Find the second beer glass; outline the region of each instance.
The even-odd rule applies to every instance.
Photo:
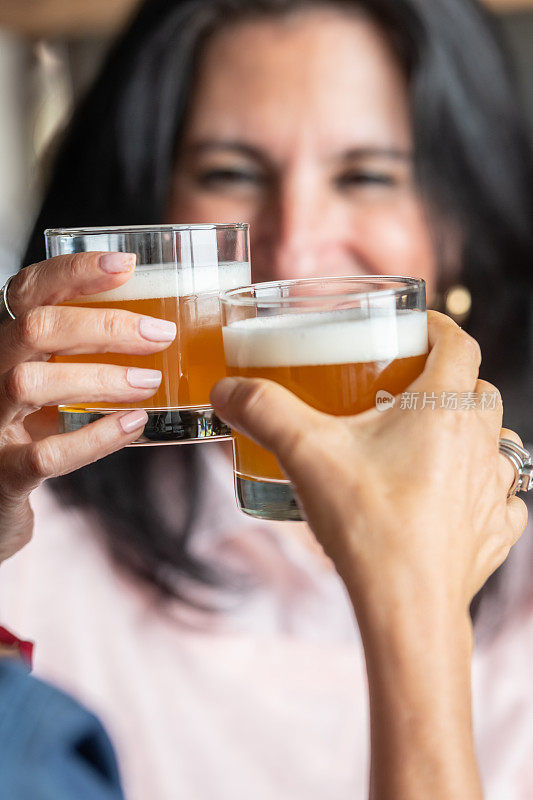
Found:
[[[224,348],[228,375],[270,379],[284,386],[314,408],[333,415],[353,415],[376,406],[376,394],[382,391],[394,396],[405,390],[423,370],[428,348],[425,283],[416,279],[372,276],[288,281],[254,285],[222,294]],[[239,433],[234,433],[236,490],[238,503],[243,511],[253,516],[274,520],[300,520],[301,516],[292,488],[273,455]]]
[[[97,308],[115,308],[176,322],[178,335],[169,347],[156,354],[143,356],[111,353],[62,357],[56,360],[82,363],[108,363],[128,367],[139,367],[160,370],[163,376],[161,385],[146,407],[149,419],[142,436],[135,444],[158,444],[201,441],[229,436],[229,430],[215,415],[209,404],[209,390],[225,373],[221,328],[220,291],[244,285],[250,281],[248,226],[244,224],[222,225],[173,225],[49,230],[45,232],[48,257],[90,251],[112,251],[134,253],[138,259],[132,278],[117,289],[68,301],[70,305]],[[62,431],[72,431],[96,419],[103,414],[139,404],[86,404],[59,407]]]

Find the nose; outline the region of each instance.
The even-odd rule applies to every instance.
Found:
[[[280,203],[278,215],[278,229],[273,250],[272,270],[274,279],[317,277],[323,271],[322,262],[327,249],[327,243],[333,237],[334,233],[328,223],[328,210],[318,194],[312,187],[302,185],[298,191],[290,191]]]
[[[255,281],[292,279],[318,277],[330,274],[349,274],[351,270],[343,249],[343,222],[335,203],[309,179],[303,179],[281,188],[271,200],[270,207],[264,210],[264,216],[259,225],[261,232],[252,244],[252,254]]]

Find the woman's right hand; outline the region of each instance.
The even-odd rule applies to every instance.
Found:
[[[285,473],[296,488],[310,526],[357,600],[358,608],[377,605],[375,598],[405,590],[415,605],[432,600],[465,613],[473,597],[506,556],[526,526],[527,508],[519,497],[506,498],[515,474],[510,462],[499,453],[498,440],[503,436],[521,443],[515,432],[502,430],[502,402],[497,388],[477,378],[481,357],[478,344],[446,316],[429,311],[430,353],[423,374],[407,389],[422,401],[422,397],[433,398],[423,409],[405,410],[399,402],[384,414],[374,409],[352,417],[331,417],[312,408],[281,387],[268,381],[230,378],[215,387],[211,397],[218,416],[274,453]],[[460,404],[461,395],[474,400],[476,395],[494,399],[483,408]],[[440,397],[454,394],[458,406],[453,410],[443,407]]]
[[[10,282],[7,300],[16,319],[0,322],[0,561],[10,557],[31,538],[33,522],[28,496],[43,480],[70,472],[122,448],[136,440],[148,417],[142,409],[113,413],[75,432],[51,435],[34,442],[24,424],[27,417],[42,408],[65,403],[102,402],[143,404],[156,390],[161,380],[160,372],[99,364],[49,363],[50,355],[73,355],[110,352],[144,355],[164,350],[176,336],[175,324],[117,309],[88,309],[57,305],[72,299],[105,291],[122,285],[132,276],[135,265],[135,255],[123,253],[82,253],[55,257],[22,269]]]
[[[471,599],[505,557],[526,526],[527,510],[522,499],[507,496],[515,471],[497,449],[500,436],[520,441],[514,432],[502,429],[502,404],[496,388],[478,379],[480,348],[448,318],[431,312],[429,331],[432,348],[424,371],[408,390],[437,401],[419,410],[404,410],[401,403],[382,414],[375,409],[353,417],[332,417],[314,410],[280,386],[267,381],[230,378],[217,385],[210,396],[218,416],[276,454],[285,473],[296,488],[309,524],[346,584],[359,623],[365,655],[370,695],[371,745],[371,800],[481,800],[483,795],[476,759],[472,729],[470,684],[472,631],[468,610]],[[456,397],[495,396],[487,408],[439,408],[438,399],[452,391]]]

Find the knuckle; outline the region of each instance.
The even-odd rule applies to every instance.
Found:
[[[508,540],[499,542],[494,551],[493,556],[493,571],[501,566],[506,560],[515,541],[509,539]]]
[[[14,405],[19,405],[28,401],[35,378],[33,365],[29,363],[23,363],[17,365],[7,372],[4,378],[4,393],[8,401]]]
[[[441,336],[439,340],[439,344],[448,351],[452,351],[456,355],[462,352],[463,338],[463,332],[457,326],[452,328],[447,328]]]
[[[512,530],[513,538],[513,543],[517,541],[527,528],[529,515],[528,507],[525,501],[521,498],[514,496],[513,500],[516,510],[516,524]]]
[[[251,416],[250,412],[255,411],[256,407],[263,405],[265,399],[268,383],[258,379],[250,378],[252,379],[240,380],[232,392],[228,404],[233,416],[249,421]]]
[[[523,442],[520,436],[514,431],[506,428],[502,428],[501,433],[501,438],[508,439],[513,441],[521,447],[524,447]]]
[[[39,482],[47,478],[52,477],[55,473],[55,459],[52,446],[48,440],[45,439],[30,446],[27,451],[26,462],[27,471],[30,479]]]
[[[467,434],[469,439],[482,436],[487,437],[487,433],[477,424],[477,418],[473,409],[467,408],[459,408],[449,417],[452,417],[452,424],[455,430],[461,435]]]
[[[461,329],[460,328],[459,333],[462,339],[462,347],[466,355],[475,363],[479,366],[481,363],[482,358],[481,349],[476,339]]]
[[[248,413],[257,406],[262,404],[266,400],[268,393],[268,386],[265,382],[256,380],[249,384],[245,385],[241,385],[236,389],[235,398],[236,403],[246,413]]]
[[[73,281],[78,279],[84,276],[87,270],[88,262],[92,257],[92,255],[88,253],[77,253],[69,257],[65,267],[65,279]]]
[[[94,453],[101,451],[107,445],[107,437],[99,426],[92,425],[88,425],[85,432],[86,434],[85,447],[89,452]],[[96,456],[92,457],[96,459]]]
[[[521,505],[522,517],[520,523],[520,535],[525,531],[528,525],[529,519],[529,510],[527,505],[525,501],[521,499],[518,499]]]
[[[31,294],[36,283],[40,271],[38,265],[32,265],[21,270],[14,276],[10,283],[8,293],[8,301],[17,319],[24,307],[24,298]]]
[[[25,312],[16,320],[18,339],[24,346],[29,348],[38,349],[43,341],[47,336],[53,324],[53,309],[48,307],[38,307]]]
[[[495,386],[489,383],[485,390],[486,394],[494,395],[495,401],[496,410],[501,411],[503,410],[503,399],[500,390]]]
[[[480,380],[479,383],[483,391],[487,393],[496,394],[501,400],[501,394],[499,389],[495,385],[488,381]]]
[[[92,377],[92,383],[98,394],[106,394],[109,390],[113,383],[113,376],[114,372],[113,368],[106,365],[97,366]]]
[[[115,340],[123,335],[124,331],[124,323],[123,314],[118,310],[111,309],[104,311],[101,318],[102,332],[105,338],[111,340]]]
[[[454,435],[457,431],[461,430],[470,418],[470,412],[459,407],[451,411],[446,412],[439,409],[440,413],[428,415],[424,421],[426,428],[426,435],[430,437],[432,441],[436,440],[440,443],[442,439],[446,439]]]

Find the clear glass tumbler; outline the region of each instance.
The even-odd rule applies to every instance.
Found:
[[[249,239],[248,226],[244,224],[212,225],[172,225],[46,230],[47,257],[90,251],[128,252],[137,255],[137,265],[131,278],[120,288],[68,301],[70,305],[95,308],[117,308],[176,322],[178,331],[176,339],[167,349],[155,354],[142,356],[106,353],[55,358],[59,361],[82,363],[104,363],[161,370],[163,381],[146,408],[149,418],[143,434],[135,444],[189,443],[229,437],[230,431],[215,415],[209,403],[209,393],[212,386],[225,375],[219,293],[250,282]],[[107,413],[138,405],[134,404],[90,404],[59,407],[61,430],[75,430]]]
[[[385,408],[380,402],[385,398],[390,403],[423,371],[428,349],[425,285],[421,280],[397,277],[358,276],[287,281],[253,285],[222,293],[224,351],[228,375],[269,379],[282,385],[313,407],[333,415],[353,415],[374,407]],[[234,432],[234,457],[237,503],[246,514],[270,520],[301,520],[302,516],[292,487],[272,454],[238,432]]]

